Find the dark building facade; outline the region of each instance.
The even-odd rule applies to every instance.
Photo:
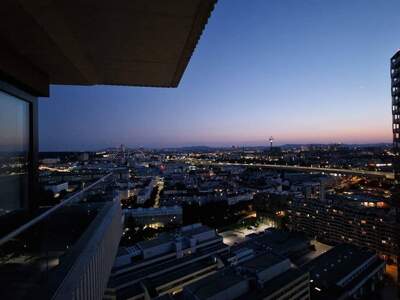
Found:
[[[393,162],[393,167],[394,175],[396,186],[393,192],[393,202],[396,207],[396,224],[398,229],[400,218],[400,214],[398,202],[398,199],[400,195],[398,183],[400,182],[400,49],[392,56],[390,65],[391,83],[392,107],[392,120],[393,142],[393,151],[395,155]],[[400,270],[400,260],[399,249],[397,249],[397,267],[398,273]],[[397,235],[397,244],[400,245],[400,239]],[[400,284],[400,278],[398,275],[398,284]]]
[[[398,183],[400,180],[400,49],[392,56],[391,61],[391,83],[392,105],[392,119],[393,123],[392,127],[393,131],[393,149],[395,154],[394,167],[395,179]]]
[[[325,300],[336,299],[370,299],[375,297],[368,298],[376,289],[377,284],[383,280],[384,276],[385,263],[379,258],[375,252],[362,248],[347,244],[341,244],[322,254],[305,265],[304,269],[310,271],[310,281],[311,299],[321,299]]]

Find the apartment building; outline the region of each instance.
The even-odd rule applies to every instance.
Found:
[[[182,207],[178,206],[164,206],[156,208],[154,207],[148,208],[126,209],[124,211],[126,218],[132,218],[135,222],[140,225],[159,225],[161,226],[182,224],[182,216],[183,212]]]
[[[400,179],[400,118],[400,49],[391,57],[390,66],[391,84],[392,106],[392,120],[393,142],[393,149],[395,154],[394,165],[395,178],[398,182]]]
[[[374,292],[378,283],[382,281],[385,268],[385,262],[378,257],[374,252],[366,249],[362,249],[353,245],[345,244],[341,244],[324,253],[307,264],[304,269],[310,271],[311,299],[354,299],[361,298]]]
[[[288,224],[292,230],[305,232],[309,236],[326,242],[335,244],[342,243],[350,243],[362,247],[366,247],[384,255],[395,256],[398,250],[397,240],[398,234],[395,211],[391,209],[371,207],[366,207],[355,201],[346,201],[339,199],[331,199],[331,201],[322,201],[315,199],[306,199],[298,196],[289,202],[288,211],[289,220]]]

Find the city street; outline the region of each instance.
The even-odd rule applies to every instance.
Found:
[[[156,187],[158,187],[157,193],[156,195],[154,207],[156,207],[156,208],[160,206],[160,194],[164,187],[164,179],[161,177],[157,176],[156,179]]]

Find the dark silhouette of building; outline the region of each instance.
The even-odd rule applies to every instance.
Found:
[[[395,181],[395,185],[392,194],[393,201],[392,202],[396,209],[396,223],[397,233],[400,223],[400,207],[398,199],[400,198],[400,190],[399,186],[400,178],[400,49],[392,56],[390,65],[391,81],[392,109],[392,120],[393,142],[393,151],[395,155],[393,161],[393,168]],[[398,275],[400,270],[400,256],[399,249],[397,249],[397,269]],[[397,235],[397,244],[400,245],[400,237]],[[398,285],[400,284],[400,276],[397,276]],[[398,292],[400,291],[398,286]]]
[[[393,133],[393,150],[395,154],[393,165],[394,169],[395,179],[398,183],[400,180],[400,49],[392,56],[391,61],[391,83],[392,105],[392,117],[393,123],[392,127]]]

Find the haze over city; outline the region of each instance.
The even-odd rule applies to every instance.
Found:
[[[398,19],[399,1],[294,1],[247,1],[245,6],[242,1],[219,1],[196,48],[178,88],[174,89],[103,86],[86,87],[68,86],[51,86],[51,98],[39,101],[40,150],[91,150],[123,144],[132,147],[166,147],[200,145],[217,146],[267,145],[268,136],[273,135],[277,144],[294,143],[368,143],[391,142],[391,125],[389,59],[399,46]]]

